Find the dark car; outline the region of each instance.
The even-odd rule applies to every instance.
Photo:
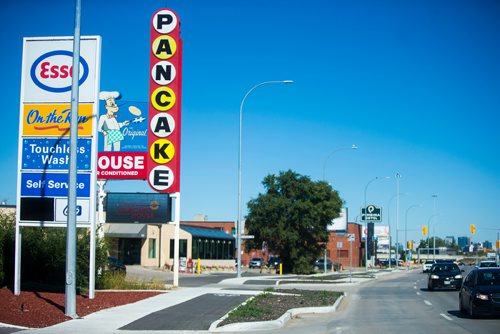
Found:
[[[271,268],[275,268],[279,267],[280,262],[281,264],[281,259],[278,257],[270,256],[272,257],[269,257],[267,262],[267,266]]]
[[[429,272],[428,279],[428,290],[432,291],[437,288],[452,288],[458,290],[460,289],[463,281],[462,272],[456,263],[435,263],[431,268]]]
[[[494,267],[498,267],[498,263],[497,265],[496,261],[481,261],[477,266],[477,267],[482,268]]]
[[[256,258],[252,258],[249,263],[249,268],[261,268],[262,266],[263,260],[262,258],[254,257]]]
[[[325,262],[324,263],[324,258],[321,258],[314,261],[313,266],[314,270],[324,270],[324,266]],[[326,266],[327,270],[331,270],[333,265],[333,262],[329,259],[327,259]]]
[[[500,315],[500,268],[475,268],[468,274],[463,283],[459,295],[459,307],[461,314],[467,314],[472,318],[479,314],[488,315]]]
[[[112,271],[113,272],[121,273],[125,274],[126,272],[126,267],[123,262],[119,259],[115,257],[108,257],[107,260],[107,264],[108,270]]]

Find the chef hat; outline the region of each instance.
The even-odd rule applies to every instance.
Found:
[[[115,99],[119,99],[120,97],[120,93],[117,91],[101,91],[99,94],[99,99],[102,100],[107,100],[112,98]]]

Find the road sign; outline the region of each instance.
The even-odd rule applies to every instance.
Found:
[[[348,241],[351,242],[355,241],[355,235],[353,234],[348,234]]]
[[[382,220],[382,210],[374,205],[369,205],[365,208],[361,208],[361,217],[362,221],[376,221],[381,222]]]
[[[241,235],[241,239],[254,239],[254,235]],[[265,245],[263,242],[263,250],[265,250]]]

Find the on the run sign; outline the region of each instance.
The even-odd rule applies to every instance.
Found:
[[[149,126],[148,143],[149,147],[148,168],[148,181],[154,191],[171,193],[180,192],[180,164],[181,112],[182,56],[182,41],[180,37],[180,22],[176,13],[169,9],[160,9],[153,16],[151,24],[150,67],[149,106]]]

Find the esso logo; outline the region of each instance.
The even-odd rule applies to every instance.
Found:
[[[72,67],[73,57],[73,53],[65,50],[56,50],[43,54],[35,60],[31,68],[30,74],[33,81],[39,88],[51,92],[60,93],[70,91],[72,86],[72,77],[73,71]],[[89,67],[86,61],[80,56],[80,73],[79,85],[83,84],[87,78],[89,73]]]

